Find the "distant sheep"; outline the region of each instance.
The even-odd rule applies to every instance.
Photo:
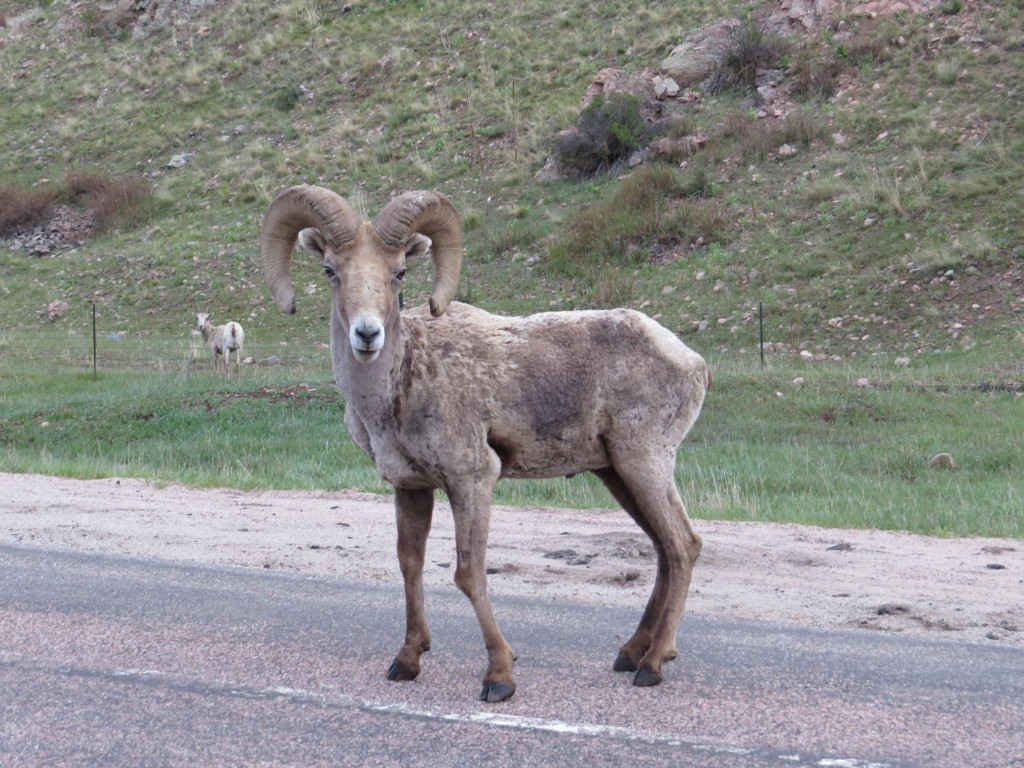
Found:
[[[195,313],[196,327],[211,350],[214,368],[218,367],[218,357],[223,355],[225,368],[229,365],[232,350],[236,353],[236,367],[240,366],[243,346],[245,335],[242,326],[236,322],[229,322],[221,326],[214,326],[209,322],[210,313]]]
[[[266,214],[261,241],[264,272],[276,302],[287,312],[296,311],[289,267],[296,240],[319,259],[334,297],[329,320],[334,375],[346,401],[344,420],[355,442],[374,460],[381,475],[395,487],[399,559],[406,589],[407,629],[405,640],[386,676],[392,680],[411,680],[420,673],[420,656],[432,645],[423,605],[423,565],[436,488],[446,491],[455,518],[456,584],[472,601],[490,658],[480,699],[493,703],[514,695],[513,654],[494,617],[488,596],[485,561],[492,492],[499,478],[548,478],[593,471],[652,540],[659,561],[653,591],[637,629],[621,648],[612,669],[632,672],[634,686],[660,684],[663,663],[676,656],[676,635],[701,542],[688,517],[674,480],[676,450],[699,414],[711,378],[703,358],[648,316],[630,310],[554,312],[524,317],[501,317],[453,300],[464,248],[458,214],[446,196],[432,192],[407,193],[391,201],[372,222],[365,222],[341,196],[321,187],[297,186],[278,195]],[[428,306],[398,311],[406,264],[429,253],[434,261],[434,280]]]

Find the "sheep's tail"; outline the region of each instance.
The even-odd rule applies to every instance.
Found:
[[[227,325],[227,346],[230,348],[237,348],[241,345],[244,338],[244,333],[241,327],[238,323],[232,322]]]

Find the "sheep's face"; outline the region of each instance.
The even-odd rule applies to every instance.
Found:
[[[345,332],[354,357],[359,363],[370,363],[377,359],[387,340],[388,332],[398,314],[398,296],[401,290],[407,263],[427,255],[432,242],[426,237],[415,232],[402,248],[387,247],[368,224],[363,224],[353,242],[336,251],[316,229],[304,229],[299,234],[299,242],[306,250],[322,259],[324,272],[331,287],[334,309]]]
[[[194,313],[196,320],[196,327],[198,330],[202,330],[208,321],[210,316],[208,313]]]

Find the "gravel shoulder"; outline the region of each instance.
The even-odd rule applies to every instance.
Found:
[[[839,530],[784,524],[694,520],[706,546],[694,574],[687,611],[700,615],[791,622],[823,628],[855,628],[971,642],[1024,645],[1024,543],[1016,540],[976,538],[946,539],[886,531]],[[117,477],[89,481],[38,475],[0,473],[0,543],[29,547],[115,554],[234,567],[265,568],[314,575],[401,583],[395,550],[395,525],[391,498],[348,490],[333,492],[244,492],[228,489],[196,489]],[[491,593],[642,608],[653,585],[655,558],[649,542],[622,510],[494,507],[488,560]],[[428,586],[452,587],[454,540],[448,503],[437,502],[424,577]]]

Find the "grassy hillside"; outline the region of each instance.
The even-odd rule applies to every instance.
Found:
[[[278,318],[261,284],[255,259],[257,226],[268,200],[287,184],[313,182],[333,187],[371,215],[396,192],[429,186],[450,194],[464,215],[468,254],[462,297],[501,312],[620,304],[642,307],[704,351],[754,355],[757,348],[757,306],[763,302],[771,353],[795,355],[800,349],[845,359],[873,352],[899,356],[1021,342],[1024,244],[1024,114],[1019,108],[1024,39],[1020,1],[951,3],[929,15],[878,21],[856,20],[798,41],[784,60],[789,83],[826,61],[834,93],[828,100],[805,93],[785,120],[800,124],[793,156],[779,155],[782,120],[755,120],[739,89],[673,107],[707,143],[676,172],[682,180],[664,195],[663,210],[676,211],[695,179],[704,191],[704,231],[658,238],[665,221],[625,223],[601,261],[571,264],[551,258],[622,194],[617,174],[546,184],[533,180],[558,130],[574,124],[585,87],[603,66],[639,71],[657,64],[687,32],[723,12],[712,4],[617,3],[614,10],[576,1],[559,4],[373,0],[342,6],[317,1],[178,3],[180,14],[156,22],[130,5],[54,2],[0,4],[8,25],[0,31],[0,184],[29,191],[82,172],[146,182],[155,196],[129,225],[112,225],[81,245],[33,258],[24,247],[0,248],[0,325],[8,330],[50,325],[47,304],[64,298],[70,309],[52,323],[63,330],[83,329],[95,300],[102,330],[182,334],[197,309],[241,320],[260,338],[322,336],[326,309],[322,293],[301,303],[299,318]],[[311,292],[322,290],[313,264],[297,275]]]

